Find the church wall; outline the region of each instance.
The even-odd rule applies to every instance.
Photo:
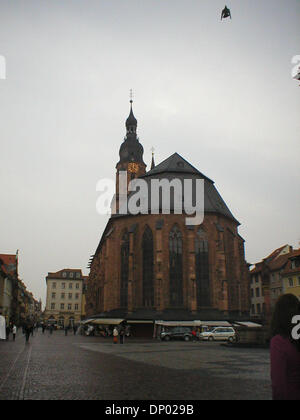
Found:
[[[154,307],[159,312],[170,307],[169,284],[169,234],[175,223],[183,234],[183,296],[184,308],[194,312],[198,311],[196,298],[195,245],[195,237],[198,226],[192,229],[185,227],[185,215],[141,215],[132,217],[126,216],[111,221],[112,232],[106,237],[98,255],[94,259],[91,268],[87,306],[87,316],[120,308],[120,287],[121,259],[120,255],[121,239],[124,230],[128,228],[130,240],[128,295],[128,308],[129,312],[143,307],[142,239],[145,228],[148,224],[152,231],[154,244]],[[223,216],[212,214],[207,214],[203,224],[209,243],[209,263],[211,307],[226,313],[230,311],[249,311],[249,293],[248,272],[244,257],[244,247],[243,240],[237,235],[237,226],[235,222]],[[163,220],[163,225],[157,229],[157,222]],[[223,229],[217,230],[216,223]],[[96,302],[95,293],[99,302]],[[88,307],[91,302],[93,307]]]

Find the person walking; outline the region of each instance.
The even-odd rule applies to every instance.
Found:
[[[50,323],[49,330],[50,335],[54,334],[53,333],[53,325],[51,324]]]
[[[74,335],[76,335],[77,331],[77,327],[74,323],[73,330]]]
[[[29,343],[29,339],[31,332],[31,327],[29,323],[26,323],[24,327],[25,336],[26,340],[26,343]]]
[[[2,312],[0,312],[0,340],[6,340],[6,321],[4,316],[2,316]]]
[[[116,344],[118,343],[118,338],[119,332],[118,334],[118,329],[115,327],[113,331],[113,343]]]
[[[13,337],[13,341],[15,341],[17,330],[17,328],[15,324],[13,324],[12,331]]]
[[[194,328],[191,332],[192,337],[192,341],[197,341],[197,333],[195,329]]]
[[[124,342],[124,340],[125,332],[123,328],[120,330],[120,344],[123,344]]]
[[[9,324],[7,324],[6,329],[6,340],[9,341],[9,337],[11,330],[11,328]]]
[[[65,329],[65,336],[69,335],[68,334],[68,330],[70,328],[66,325],[64,329]]]
[[[46,326],[44,325],[46,324],[42,324],[42,333],[44,334]]]
[[[280,297],[276,303],[271,324],[271,339],[270,348],[271,370],[272,392],[273,400],[300,400],[300,339],[296,340],[292,335],[292,331],[295,326],[292,322],[293,317],[300,314],[300,303],[296,296],[289,294],[285,294]]]

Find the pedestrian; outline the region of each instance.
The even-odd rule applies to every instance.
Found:
[[[50,323],[49,330],[50,335],[54,334],[53,333],[53,325],[51,324]]]
[[[30,342],[29,341],[29,339],[31,332],[31,325],[27,322],[25,325],[24,329],[25,333],[26,343]]]
[[[271,338],[270,349],[271,369],[272,391],[273,400],[300,400],[300,339],[296,340],[292,335],[292,331],[295,326],[292,322],[293,317],[300,314],[300,303],[296,296],[289,294],[285,294],[280,297],[276,303],[271,324]]]
[[[66,324],[65,329],[65,336],[69,335],[68,334],[68,327]]]
[[[2,316],[2,312],[0,312],[0,340],[6,340],[6,323],[5,318],[6,317]]]
[[[46,326],[44,325],[46,324],[42,324],[42,333],[44,334]]]
[[[124,342],[124,338],[125,332],[123,328],[120,330],[120,344],[123,344]]]
[[[197,341],[197,333],[195,329],[194,328],[191,332],[192,336],[192,341]]]
[[[17,328],[15,324],[13,324],[12,331],[13,337],[13,341],[15,341],[17,330]]]
[[[115,327],[113,331],[113,343],[116,344],[118,343],[118,338],[119,332],[118,334],[118,329]]]
[[[11,330],[10,326],[8,324],[6,327],[6,340],[9,341],[9,337]]]
[[[73,327],[73,332],[75,336],[77,332],[77,327],[75,324]]]

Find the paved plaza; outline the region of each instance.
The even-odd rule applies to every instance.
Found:
[[[219,343],[197,342],[162,342],[154,340],[128,339],[123,345],[113,344],[111,339],[94,337],[74,336],[70,334],[66,337],[62,331],[56,331],[50,337],[49,332],[38,331],[28,345],[20,332],[15,342],[0,342],[0,400],[7,400],[60,400],[64,399],[75,400],[210,400],[223,399],[227,400],[260,399],[267,400],[271,399],[269,353],[267,349],[245,349],[227,347]]]

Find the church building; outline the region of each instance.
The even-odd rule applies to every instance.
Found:
[[[96,317],[103,319],[125,319],[133,324],[153,325],[155,320],[178,321],[203,320],[248,320],[250,307],[250,290],[249,273],[244,253],[244,241],[238,232],[239,223],[234,217],[215,187],[214,182],[194,167],[176,152],[156,166],[153,157],[150,171],[146,171],[146,165],[143,159],[143,147],[137,136],[137,121],[133,113],[131,100],[130,114],[126,121],[126,135],[119,151],[119,160],[116,166],[116,177],[115,214],[111,215],[95,252],[91,259],[86,298],[86,313],[88,318]],[[152,180],[168,180],[179,179],[183,184],[185,180],[204,180],[204,221],[199,225],[186,225],[186,214],[177,212],[171,199],[169,215],[161,211],[136,214],[120,214],[119,207],[120,197],[118,193],[121,171],[127,171],[127,184],[134,179],[144,179],[150,187]]]

